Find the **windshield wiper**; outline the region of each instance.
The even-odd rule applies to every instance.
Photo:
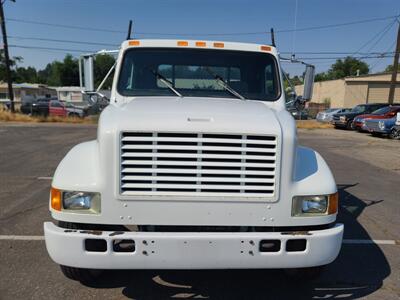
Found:
[[[206,71],[212,76],[213,76],[217,83],[219,85],[226,90],[238,98],[242,100],[246,100],[246,98],[244,97],[231,87],[226,83],[220,75],[214,73],[207,67],[206,66]]]
[[[177,95],[177,96],[182,97],[184,96],[176,90],[173,86],[172,82],[171,82],[162,75],[154,70],[150,69],[149,69],[156,77],[159,80],[167,87]]]

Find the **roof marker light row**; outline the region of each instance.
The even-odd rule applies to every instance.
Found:
[[[177,46],[182,47],[187,47],[189,46],[189,42],[187,41],[186,41],[181,40],[177,41]],[[226,45],[222,42],[213,42],[212,45],[215,48],[224,48],[225,46]],[[203,41],[196,41],[195,44],[196,47],[207,47],[207,43]],[[133,40],[129,41],[129,46],[140,46],[140,41],[138,40]],[[267,52],[271,51],[271,46],[261,45],[260,48],[261,51],[267,51]]]

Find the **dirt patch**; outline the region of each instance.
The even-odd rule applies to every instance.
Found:
[[[333,126],[329,123],[322,123],[315,120],[296,120],[297,128],[302,129],[326,129],[333,128]]]

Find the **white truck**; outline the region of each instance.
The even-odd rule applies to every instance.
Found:
[[[330,169],[322,157],[314,150],[297,145],[296,122],[286,109],[283,80],[278,52],[274,46],[230,42],[163,40],[128,40],[122,43],[116,62],[110,104],[101,114],[98,124],[97,139],[77,145],[68,152],[55,171],[50,194],[50,211],[55,222],[44,222],[45,241],[48,253],[67,277],[82,281],[95,279],[101,269],[259,269],[280,268],[313,274],[337,258],[342,242],[343,224],[337,224],[338,198],[337,188]],[[309,99],[312,91],[313,67],[306,67],[304,99]],[[91,61],[85,64],[85,85],[91,86]]]

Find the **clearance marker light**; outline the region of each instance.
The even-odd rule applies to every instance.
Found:
[[[140,45],[140,41],[136,40],[132,40],[130,41],[129,42],[129,46],[139,46]]]
[[[271,48],[272,47],[263,45],[260,47],[262,51],[271,51]]]
[[[198,41],[194,44],[198,47],[206,47],[206,42]]]
[[[212,45],[216,48],[224,48],[224,43],[217,42]]]
[[[188,46],[188,42],[186,41],[177,41],[177,46]]]

